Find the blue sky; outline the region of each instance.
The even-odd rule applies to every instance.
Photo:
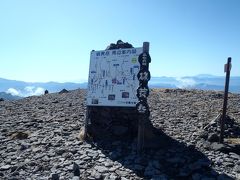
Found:
[[[150,67],[152,76],[173,76],[177,77],[203,74],[224,75],[223,66],[226,62],[228,57],[232,57],[233,67],[231,72],[233,76],[240,76],[240,7],[240,0],[151,0],[147,1],[139,0],[86,0],[8,0],[1,0],[0,5],[0,77],[33,82],[40,81],[77,81],[88,78],[90,50],[103,50],[111,43],[121,39],[130,43],[135,47],[140,47],[144,41],[150,41],[150,53],[152,60]]]

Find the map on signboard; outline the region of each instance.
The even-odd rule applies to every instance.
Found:
[[[89,75],[88,83],[87,106],[119,106],[132,107],[136,106],[138,99],[136,96],[136,91],[139,85],[137,75],[140,69],[140,66],[138,61],[138,57],[142,52],[142,48],[131,48],[127,49],[118,49],[102,51],[91,51]]]

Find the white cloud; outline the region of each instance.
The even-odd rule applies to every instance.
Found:
[[[8,93],[14,96],[20,96],[21,92],[13,88],[10,88],[5,92]]]
[[[23,89],[28,92],[33,92],[33,89],[36,87],[32,86],[27,86]]]
[[[44,90],[45,91],[43,88],[39,87],[37,88],[36,88],[33,94],[34,95],[40,95],[44,94]]]
[[[191,78],[177,78],[175,79],[179,82],[178,83],[176,86],[179,88],[190,88],[195,86],[196,85],[196,81]]]
[[[36,96],[44,94],[44,89],[41,87],[27,86],[21,91],[22,90],[18,90],[14,88],[10,88],[5,92],[15,96],[19,96],[23,97],[32,96],[36,95]]]

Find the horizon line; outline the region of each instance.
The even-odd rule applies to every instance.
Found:
[[[88,81],[88,79],[71,80],[63,80],[61,81],[57,80],[41,81],[27,81],[18,79],[14,79],[2,77],[0,77],[0,79],[4,80],[15,81],[19,81],[27,83],[77,83],[75,84],[87,83]],[[172,78],[186,78],[199,77],[203,76],[202,77],[206,76],[204,77],[225,77],[225,75],[220,75],[204,74],[199,74],[195,75],[191,75],[177,76],[167,76],[163,75],[159,76],[151,76],[151,80],[153,78],[159,78],[163,77]],[[240,77],[240,75],[238,76],[232,75],[234,76],[230,76],[230,78],[235,77]]]

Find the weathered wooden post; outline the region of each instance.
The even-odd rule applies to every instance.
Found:
[[[221,122],[221,126],[219,142],[222,143],[223,143],[224,137],[224,129],[226,116],[227,106],[228,97],[229,83],[230,76],[231,66],[231,57],[229,57],[227,63],[224,67],[224,71],[226,72],[225,89],[224,96],[223,108]]]
[[[91,107],[87,106],[86,111],[84,124],[83,135],[83,140],[86,140],[87,136],[88,128],[89,120],[89,116],[90,112],[89,114],[90,110],[90,108]]]
[[[144,42],[143,45],[143,53],[139,55],[138,59],[140,66],[140,70],[137,76],[139,81],[139,86],[137,90],[137,96],[139,101],[136,106],[138,113],[138,139],[137,150],[139,154],[141,153],[144,147],[144,137],[145,137],[144,133],[145,129],[145,125],[147,121],[149,118],[150,113],[149,108],[147,101],[147,98],[149,94],[148,82],[150,79],[151,78],[149,70],[149,64],[151,61],[151,59],[149,53],[149,42]]]

